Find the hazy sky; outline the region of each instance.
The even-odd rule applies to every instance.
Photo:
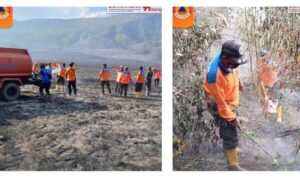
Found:
[[[61,19],[80,18],[104,17],[109,15],[111,15],[106,13],[106,7],[14,7],[14,19],[17,20],[42,19],[40,18],[57,18]]]

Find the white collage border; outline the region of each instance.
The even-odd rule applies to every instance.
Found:
[[[45,172],[19,172],[0,172],[0,177],[7,178],[11,176],[15,177],[20,176],[27,178],[49,178],[54,176],[75,178],[80,177],[107,177],[109,176],[114,178],[125,177],[136,178],[134,177],[142,178],[164,177],[168,176],[173,178],[198,177],[210,178],[211,177],[225,177],[230,176],[231,178],[238,177],[263,176],[272,176],[272,178],[287,176],[298,177],[300,176],[300,171],[290,172],[244,172],[240,173],[236,172],[203,172],[199,171],[189,172],[173,172],[172,149],[172,134],[173,128],[172,93],[172,29],[172,6],[191,6],[200,7],[213,6],[217,7],[228,6],[242,7],[249,6],[300,6],[300,0],[247,0],[194,0],[1,0],[0,2],[1,6],[34,7],[89,7],[93,6],[97,7],[108,6],[160,6],[163,8],[162,19],[162,69],[164,80],[162,87],[162,172],[79,172]]]

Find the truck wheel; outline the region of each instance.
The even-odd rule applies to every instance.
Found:
[[[3,98],[4,99],[8,101],[16,100],[20,95],[20,90],[19,85],[18,85],[15,83],[8,83],[4,85],[1,91],[3,92],[1,94]]]

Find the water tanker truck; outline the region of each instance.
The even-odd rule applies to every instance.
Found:
[[[32,76],[32,61],[27,49],[5,48],[0,47],[0,97],[8,101],[16,100],[20,95],[20,86],[27,84],[36,84]]]

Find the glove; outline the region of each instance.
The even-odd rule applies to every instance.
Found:
[[[244,85],[242,81],[240,79],[239,82],[239,89],[240,91],[244,91]]]
[[[240,123],[236,118],[228,123],[230,124],[230,125],[236,128],[242,129],[241,128]]]

